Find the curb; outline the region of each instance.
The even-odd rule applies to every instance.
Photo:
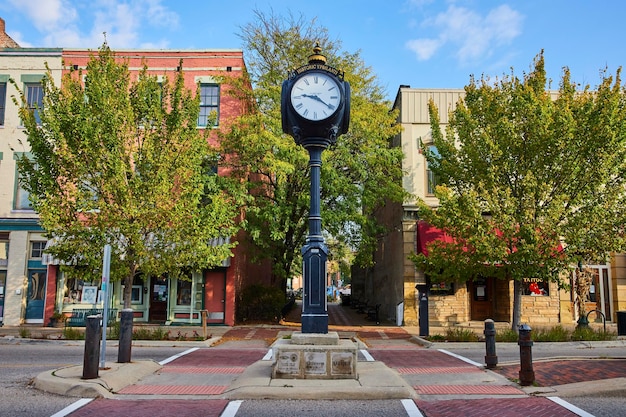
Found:
[[[34,387],[42,391],[70,397],[78,397],[95,398],[100,397],[113,398],[113,394],[149,375],[153,374],[163,367],[156,362],[149,359],[128,363],[106,363],[106,369],[99,370],[99,377],[94,379],[82,379],[83,366],[75,365],[55,370],[41,372],[34,380]]]

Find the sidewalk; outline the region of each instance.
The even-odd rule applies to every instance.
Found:
[[[329,329],[338,332],[341,338],[357,340],[360,350],[357,367],[358,380],[300,380],[271,378],[272,363],[270,346],[276,340],[300,328],[294,313],[280,326],[251,326],[210,328],[213,337],[205,342],[180,342],[190,347],[184,354],[161,363],[142,361],[129,364],[107,363],[107,370],[101,370],[96,380],[81,380],[82,365],[42,373],[35,379],[35,387],[45,391],[80,397],[103,397],[72,413],[72,417],[93,413],[105,417],[106,411],[128,406],[128,402],[149,399],[150,406],[169,404],[174,401],[189,400],[206,414],[209,407],[224,408],[229,400],[264,399],[322,399],[361,400],[384,399],[411,400],[427,416],[484,416],[587,415],[579,410],[570,411],[560,403],[546,397],[560,396],[589,390],[592,385],[605,390],[625,390],[626,361],[593,361],[594,366],[615,379],[603,379],[599,382],[572,381],[574,377],[590,374],[579,371],[590,361],[570,361],[565,367],[563,362],[535,362],[537,382],[550,381],[545,376],[557,369],[568,369],[556,385],[522,388],[507,378],[517,378],[518,366],[503,366],[496,371],[484,370],[481,365],[436,349],[402,328],[373,325],[352,309],[338,305],[329,305]],[[137,415],[154,415],[144,403]],[[199,400],[210,401],[200,407]]]

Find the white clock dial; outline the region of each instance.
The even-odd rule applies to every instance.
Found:
[[[291,90],[290,97],[291,104],[296,112],[304,118],[313,121],[319,121],[327,119],[335,113],[341,101],[341,93],[339,85],[332,76],[322,72],[311,72],[300,77],[294,84]]]

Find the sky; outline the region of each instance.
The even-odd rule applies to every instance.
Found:
[[[626,15],[626,1],[617,0],[308,0],[3,0],[0,4],[0,15],[5,21],[7,33],[22,47],[98,48],[106,38],[112,49],[241,49],[243,44],[239,35],[243,26],[254,21],[255,10],[268,14],[314,19],[329,30],[330,37],[341,42],[343,50],[350,53],[359,51],[366,65],[370,66],[390,100],[394,99],[401,84],[417,88],[462,88],[469,83],[470,76],[496,78],[513,73],[520,77],[531,70],[534,58],[543,50],[551,86],[556,89],[564,67],[570,68],[572,80],[583,85],[598,86],[604,69],[613,75],[626,61],[626,24],[622,21]]]

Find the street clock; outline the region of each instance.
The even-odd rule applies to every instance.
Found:
[[[321,48],[317,45],[314,49],[314,54],[309,57],[309,63],[291,72],[288,79],[282,84],[281,108],[283,133],[291,134],[297,143],[306,146],[305,139],[311,138],[327,140],[329,145],[336,141],[337,136],[347,132],[349,124],[350,106],[350,87],[348,82],[344,81],[342,72],[326,64],[326,58],[320,54]]]

